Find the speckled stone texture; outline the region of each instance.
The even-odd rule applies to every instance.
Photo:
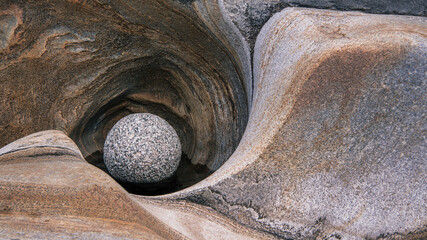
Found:
[[[155,115],[148,113],[139,113],[126,116],[117,122],[110,131],[107,136],[104,147],[104,161],[110,174],[118,180],[137,183],[147,183],[158,182],[172,176],[179,164],[181,156],[181,146],[179,138],[172,126],[165,120]]]

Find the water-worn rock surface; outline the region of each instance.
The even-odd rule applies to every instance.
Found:
[[[79,1],[55,0],[25,1],[7,0],[0,3],[0,148],[0,238],[61,239],[329,239],[427,239],[426,184],[427,172],[426,107],[427,26],[425,1],[307,1],[173,0],[121,1],[97,0]],[[104,140],[113,125],[124,116],[142,112],[155,114],[170,122],[180,138],[184,158],[171,185],[174,193],[153,197],[130,194],[101,169]],[[132,193],[164,194],[172,191],[143,189]],[[178,182],[185,182],[186,189],[179,188]],[[314,8],[328,8],[342,11],[322,10]],[[47,129],[62,130],[35,133]],[[349,11],[358,10],[374,14]]]
[[[253,107],[245,134],[237,150],[225,165],[203,182],[187,190],[165,198],[183,199],[213,208],[247,226],[270,233],[280,238],[334,238],[354,239],[399,236],[418,238],[425,235],[426,201],[427,148],[425,139],[426,115],[426,67],[427,60],[426,18],[369,15],[355,12],[343,12],[303,9],[286,9],[269,20],[259,35],[255,49],[254,68],[255,87]]]
[[[83,238],[106,239],[120,238],[141,239],[179,239],[176,233],[170,231],[160,222],[139,206],[115,181],[102,171],[86,162],[74,142],[60,131],[46,131],[33,134],[10,144],[0,150],[0,239],[56,239],[60,238],[69,239],[74,237]]]
[[[241,58],[228,40],[218,37],[219,33],[205,23],[211,16],[198,12],[197,8],[203,8],[203,2],[196,7],[177,1],[94,1],[43,0],[34,2],[7,0],[0,2],[0,20],[6,23],[0,26],[0,85],[0,97],[0,147],[26,135],[42,130],[55,129],[64,131],[76,142],[85,157],[102,150],[106,135],[115,122],[128,114],[140,112],[149,112],[164,118],[176,129],[181,141],[184,153],[196,164],[205,165],[212,170],[219,168],[233,152],[242,136],[248,115],[247,92],[251,92],[248,79],[243,71]]]
[[[43,131],[18,140],[0,149],[0,239],[154,239],[199,239],[203,238],[212,239],[255,239],[266,238],[266,235],[244,227],[212,210],[184,203],[170,203],[139,199],[129,194],[108,175],[85,161],[75,143],[63,133],[59,131]],[[220,232],[224,237],[217,238]]]
[[[427,16],[427,2],[423,0],[401,1],[379,0],[374,1],[358,0],[271,0],[267,1],[261,0],[224,0],[224,8],[230,18],[245,39],[253,49],[255,42],[257,36],[263,26],[272,15],[288,7],[300,7],[324,9],[331,9],[345,11],[360,11],[368,13],[385,14],[396,14],[400,15],[404,14],[420,16]]]

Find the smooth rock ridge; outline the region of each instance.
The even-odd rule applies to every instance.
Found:
[[[181,156],[181,146],[179,138],[173,127],[165,120],[155,115],[147,113],[139,113],[129,115],[118,121],[108,133],[104,147],[104,161],[111,175],[117,179],[122,181],[138,183],[146,183],[157,182],[171,177],[178,167]]]
[[[238,148],[222,167],[203,181],[184,190],[157,198],[183,200],[209,207],[244,225],[276,236],[281,239],[427,239],[426,220],[426,205],[427,147],[425,139],[427,85],[425,80],[427,23],[424,17],[393,16],[297,8],[288,8],[269,19],[257,39],[254,58],[254,99],[248,124]]]
[[[100,240],[113,239],[181,239],[180,234],[155,218],[147,211],[128,193],[107,174],[84,160],[81,153],[74,142],[61,131],[50,130],[35,133],[20,139],[0,149],[0,239],[96,239]]]

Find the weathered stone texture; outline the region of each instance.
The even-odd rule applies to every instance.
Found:
[[[7,0],[0,3],[0,21],[5,22],[0,27],[0,85],[0,112],[0,146],[37,131],[52,129],[62,130],[72,137],[81,149],[84,157],[102,150],[106,135],[116,121],[126,115],[137,112],[151,112],[167,120],[176,130],[181,140],[185,154],[196,164],[206,165],[214,171],[231,155],[243,133],[248,113],[247,92],[251,92],[250,86],[245,86],[252,81],[244,79],[250,76],[242,72],[240,56],[223,36],[218,39],[217,34],[202,22],[210,17],[198,12],[190,5],[172,1],[65,1],[61,0],[21,1]]]
[[[43,131],[18,140],[0,149],[0,239],[169,239],[233,239],[269,239],[268,235],[246,228],[210,209],[189,204],[170,202],[161,202],[137,198],[129,194],[109,176],[99,169],[87,163],[72,140],[59,131]]]
[[[31,135],[10,144],[0,150],[0,238],[9,238],[19,237],[44,239],[79,237],[88,237],[96,239],[115,238],[180,239],[180,235],[173,231],[169,232],[168,228],[142,208],[110,177],[99,169],[87,163],[82,157],[80,152],[72,141],[60,131],[46,131]]]
[[[427,26],[425,1],[302,1],[180,0],[115,1],[103,0],[75,1],[56,0],[24,1],[0,1],[0,146],[7,145],[0,150],[0,238],[72,238],[203,239],[427,239],[426,184],[427,172],[426,107]],[[107,174],[87,163],[84,158],[101,151],[108,132],[118,119],[135,112],[150,112],[167,120],[177,132],[184,152],[193,162],[216,172],[197,184],[175,193],[154,197],[134,196],[125,191]],[[320,10],[312,8],[330,8],[388,14],[411,14],[420,16],[377,15],[351,11]],[[29,134],[46,129],[58,129],[64,132],[53,131]]]
[[[327,9],[347,11],[360,11],[368,13],[387,14],[412,15],[421,16],[427,16],[427,2],[423,0],[405,1],[393,0],[395,1],[385,0],[370,1],[362,0],[271,0],[267,1],[261,0],[224,0],[224,6],[227,13],[230,17],[232,21],[238,28],[244,38],[249,44],[253,50],[256,38],[263,25],[270,19],[272,15],[288,7],[301,7]]]
[[[254,61],[255,92],[253,106],[246,131],[237,150],[224,166],[203,182],[179,193],[169,196],[209,206],[241,223],[283,238],[300,238],[304,239],[340,237],[346,239],[376,238],[395,234],[406,237],[425,236],[426,207],[426,167],[427,151],[425,135],[427,105],[425,73],[427,60],[426,19],[413,17],[370,15],[354,12],[341,12],[292,8],[275,15],[264,27],[257,40]]]

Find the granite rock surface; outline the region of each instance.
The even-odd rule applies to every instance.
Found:
[[[147,113],[139,113],[126,116],[117,122],[110,131],[107,136],[104,146],[103,158],[108,170],[112,176],[119,180],[137,183],[158,182],[172,176],[177,169],[181,158],[181,146],[179,138],[174,129],[163,119],[155,115]]]

